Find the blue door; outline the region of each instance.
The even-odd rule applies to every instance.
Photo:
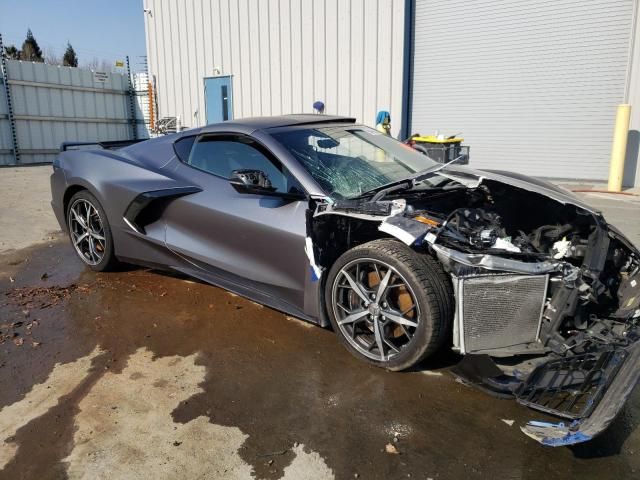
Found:
[[[223,121],[228,120],[233,118],[232,101],[232,89],[231,76],[219,76],[215,77],[207,77],[204,79],[205,85],[205,102],[206,124],[217,123]]]

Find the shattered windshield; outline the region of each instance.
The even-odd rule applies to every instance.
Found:
[[[278,141],[304,166],[328,195],[343,199],[357,197],[363,193],[406,178],[416,173],[437,165],[434,161],[396,140],[367,127],[350,125],[313,128],[291,128],[271,135]]]

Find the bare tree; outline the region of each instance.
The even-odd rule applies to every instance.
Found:
[[[83,66],[86,68],[96,71],[99,70],[100,65],[100,61],[97,57],[93,57],[92,59],[86,61]]]
[[[103,59],[101,62],[101,71],[109,72],[113,72],[114,70],[114,63],[110,61],[106,60]]]
[[[100,59],[96,57],[92,58],[94,59],[89,60],[85,63],[84,63],[83,67],[88,68],[95,71],[108,72],[113,72],[114,67],[112,62],[104,59]]]
[[[44,53],[44,61],[46,64],[55,65],[61,65],[63,64],[61,59],[59,55],[50,47],[46,47]]]

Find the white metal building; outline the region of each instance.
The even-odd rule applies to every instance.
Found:
[[[632,118],[625,174],[625,185],[640,184],[638,157],[640,138],[640,54],[637,0],[560,0],[531,2],[526,0],[213,0],[144,0],[149,70],[155,81],[158,98],[158,116],[179,116],[184,126],[195,126],[226,118],[312,111],[313,101],[320,100],[326,104],[326,113],[354,116],[363,123],[373,125],[377,110],[389,110],[395,135],[461,132],[471,150],[471,165],[480,168],[507,169],[543,177],[594,180],[607,179],[616,106],[622,103],[632,103]]]

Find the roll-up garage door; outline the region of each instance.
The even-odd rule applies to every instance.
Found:
[[[513,0],[507,2],[495,0],[416,0],[413,15],[413,50],[410,125],[411,133],[432,134],[437,130],[444,134],[460,134],[471,147],[471,166],[479,168],[507,169],[531,175],[544,177],[605,180],[607,176],[616,106],[624,101],[634,0],[551,0],[545,1]]]

